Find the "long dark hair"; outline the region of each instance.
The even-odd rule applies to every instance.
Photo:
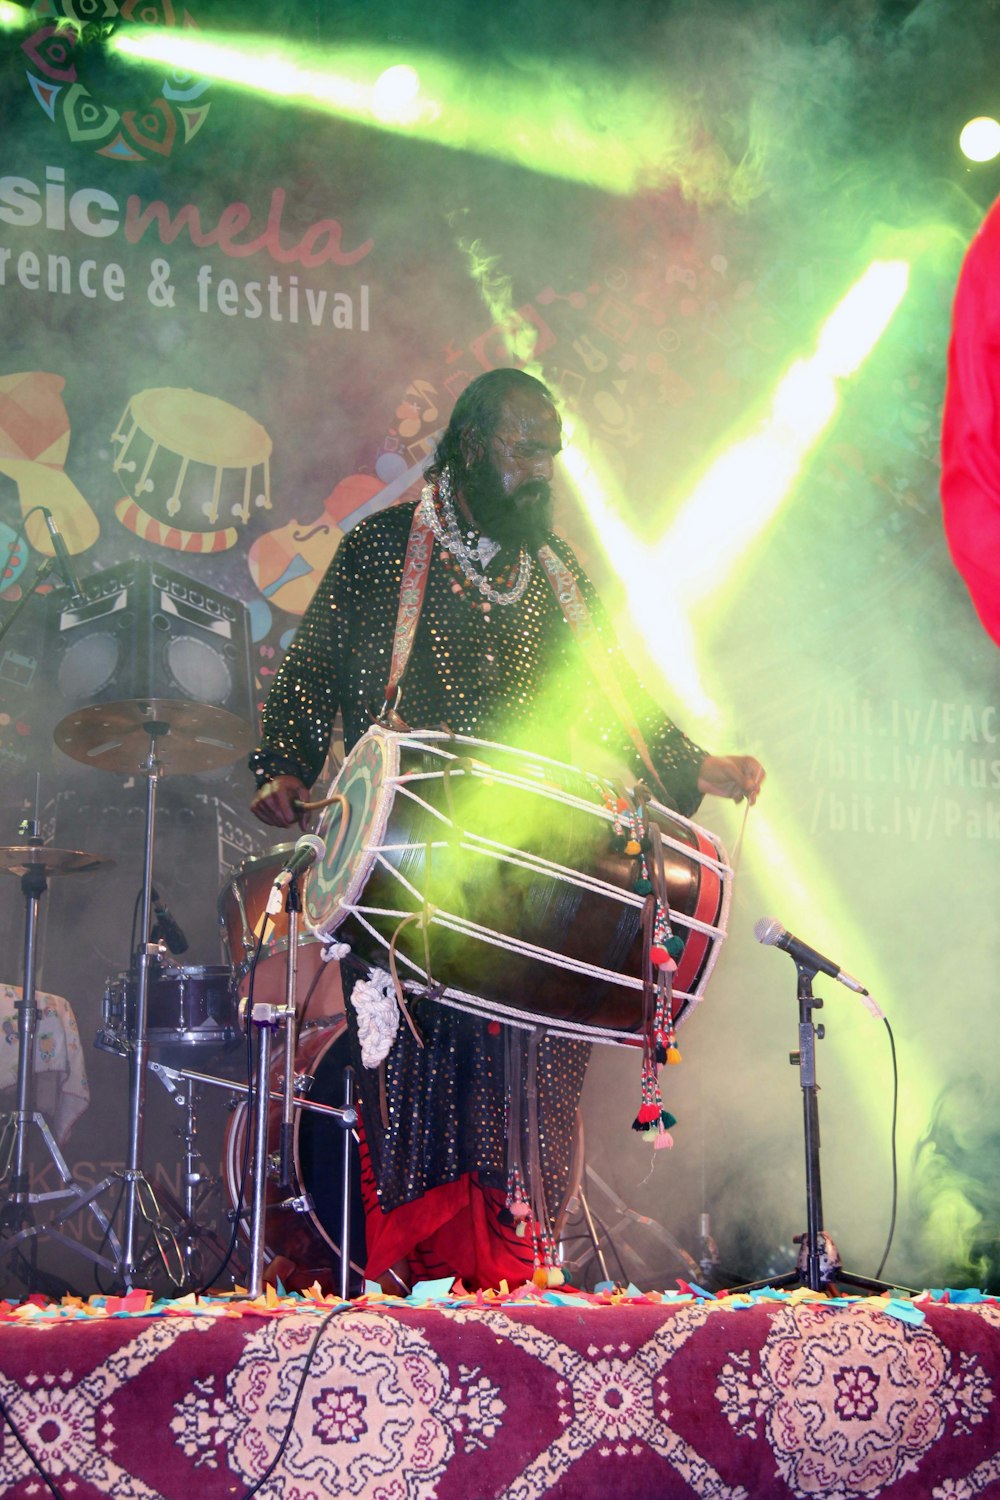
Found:
[[[425,471],[425,477],[433,483],[447,469],[454,487],[460,490],[467,468],[463,452],[463,439],[473,432],[483,444],[493,434],[498,423],[505,398],[513,390],[524,390],[536,393],[554,406],[553,396],[544,383],[519,368],[501,367],[484,373],[472,381],[458,397],[447,428],[439,442],[433,460]]]

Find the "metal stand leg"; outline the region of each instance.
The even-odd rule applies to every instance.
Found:
[[[158,1185],[157,1195],[171,1221],[172,1237],[176,1244],[179,1270],[175,1285],[193,1288],[201,1286],[208,1268],[204,1261],[204,1248],[221,1263],[226,1258],[227,1248],[214,1229],[202,1222],[207,1206],[221,1187],[219,1179],[213,1174],[199,1148],[197,1108],[205,1080],[233,1091],[232,1081],[210,1078],[206,1080],[153,1061],[149,1069],[161,1082],[177,1106],[184,1109],[184,1124],[173,1132],[182,1143],[181,1200],[164,1185]],[[167,1264],[168,1274],[174,1275]]]
[[[0,1211],[0,1253],[12,1254],[18,1245],[46,1234],[109,1270],[115,1265],[121,1251],[109,1220],[94,1200],[111,1182],[110,1177],[86,1192],[77,1186],[43,1116],[33,1109],[33,1069],[38,1010],[36,1000],[37,933],[39,901],[47,888],[46,869],[41,862],[28,868],[20,881],[26,902],[22,998],[14,1004],[18,1014],[18,1061],[16,1107],[0,1134],[0,1158],[5,1162],[0,1171],[9,1170],[8,1195]],[[62,1189],[42,1194],[30,1193],[29,1130],[33,1124],[38,1130],[63,1183]],[[90,1210],[103,1231],[102,1243],[109,1244],[114,1260],[91,1250],[56,1228],[82,1207]],[[65,1200],[65,1206],[48,1225],[34,1222],[33,1204]],[[42,848],[37,822],[31,821],[21,826],[29,829],[28,846]],[[42,1279],[31,1267],[28,1284]]]
[[[251,1170],[253,1187],[251,1205],[248,1293],[252,1300],[262,1295],[265,1242],[265,1201],[268,1166],[267,1139],[271,1042],[271,1029],[274,1022],[274,1006],[253,1006],[252,1023],[257,1030],[255,1107]]]
[[[28,1128],[33,1119],[33,1077],[35,1034],[37,1019],[36,990],[36,945],[39,902],[48,885],[43,868],[26,872],[20,883],[26,902],[22,999],[17,1003],[19,1044],[16,1103],[9,1197],[0,1220],[0,1225],[15,1231],[32,1222],[28,1165]],[[34,831],[28,842],[42,844],[34,823]]]
[[[351,1266],[351,1228],[350,1219],[353,1152],[352,1147],[352,1132],[345,1127],[342,1142],[342,1188],[340,1254],[340,1276],[339,1289],[342,1300],[347,1301],[349,1296],[349,1274]],[[345,1112],[355,1118],[354,1071],[349,1065],[344,1071],[344,1092],[343,1105]]]
[[[142,1208],[139,1195],[142,1178],[143,1133],[145,1094],[145,1076],[148,1057],[147,1024],[150,958],[148,935],[151,929],[153,857],[157,786],[161,768],[156,756],[156,741],[158,734],[167,733],[168,725],[151,721],[146,727],[151,739],[145,769],[147,776],[147,795],[140,930],[141,936],[134,1039],[130,1052],[128,1141],[124,1175],[125,1185],[123,1247],[121,1274],[127,1287],[133,1287],[137,1261],[137,1216]]]

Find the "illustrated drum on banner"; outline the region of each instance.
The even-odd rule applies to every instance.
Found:
[[[117,519],[145,540],[186,552],[222,551],[234,546],[238,535],[232,519],[247,524],[255,507],[271,509],[270,472],[271,438],[262,425],[240,409],[216,397],[189,389],[152,387],[132,396],[111,438],[118,449],[112,464],[126,494],[116,507]]]
[[[312,932],[346,942],[366,961],[385,967],[392,944],[401,980],[444,987],[434,998],[470,1012],[595,1041],[635,1044],[643,1024],[643,913],[647,898],[639,885],[640,860],[622,851],[602,781],[586,772],[513,748],[434,730],[399,735],[375,726],[353,749],[332,786],[338,800],[323,815],[317,830],[328,851],[307,876],[303,909]],[[648,840],[659,840],[671,921],[684,946],[673,979],[673,1019],[676,1025],[702,997],[726,933],[732,879],[726,853],[714,835],[653,800],[644,804]]]

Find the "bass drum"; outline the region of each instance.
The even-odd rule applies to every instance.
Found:
[[[289,1290],[304,1290],[317,1281],[325,1293],[339,1290],[343,1128],[331,1117],[303,1107],[295,1111],[293,1138],[293,1164],[298,1192],[284,1193],[270,1174],[265,1197],[265,1280],[279,1280]],[[350,1061],[346,1021],[342,1016],[331,1022],[302,1028],[295,1057],[295,1079],[314,1078],[307,1098],[322,1105],[341,1106],[344,1098],[344,1072]],[[224,1147],[223,1173],[232,1207],[237,1208],[247,1149],[246,1101],[237,1106],[227,1126]],[[352,1145],[350,1295],[355,1296],[362,1292],[366,1257],[363,1208],[356,1145]],[[274,1160],[280,1144],[281,1102],[272,1098],[268,1111],[268,1156]],[[248,1168],[243,1194],[243,1234],[248,1239],[252,1180]],[[284,1057],[272,1062],[270,1089],[281,1089]],[[307,1206],[300,1210],[284,1206],[287,1199],[298,1195],[304,1198]]]

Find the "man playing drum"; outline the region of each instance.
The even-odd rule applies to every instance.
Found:
[[[571,731],[622,760],[688,817],[706,793],[754,803],[765,775],[753,756],[708,756],[671,723],[643,689],[618,646],[592,585],[568,545],[550,531],[552,475],[561,444],[561,421],[548,388],[521,370],[497,369],[475,379],[460,396],[430,468],[421,501],[394,505],[360,523],[347,535],[313,598],[273,684],[263,713],[261,746],[249,759],[259,787],[252,805],[257,818],[275,827],[307,826],[302,804],[326,759],[334,717],[339,708],[348,751],[376,719],[393,729],[447,729],[569,761]],[[362,1156],[369,1275],[396,1291],[426,1277],[456,1275],[471,1289],[523,1282],[551,1255],[550,1227],[565,1194],[578,1100],[589,1050],[586,1042],[527,1034],[426,999],[411,1004],[423,1046],[402,1025],[384,1064],[377,1071],[357,1065],[365,1139]],[[344,994],[365,970],[344,959]],[[406,1108],[385,1110],[385,1098],[406,1100]]]

